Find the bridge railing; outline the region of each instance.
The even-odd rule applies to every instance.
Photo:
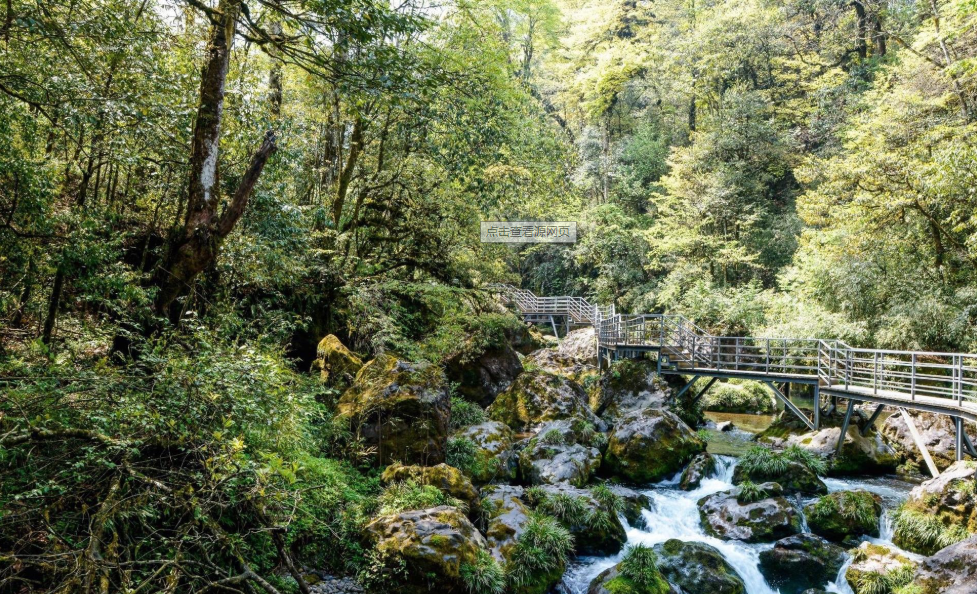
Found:
[[[694,369],[747,372],[766,375],[805,376],[818,377],[823,385],[873,392],[897,392],[912,399],[923,398],[952,399],[958,403],[977,402],[977,355],[971,354],[853,348],[840,340],[805,338],[732,337],[713,336],[683,316],[663,314],[618,314],[613,306],[595,306],[580,297],[538,297],[529,291],[505,287],[507,297],[525,313],[568,315],[578,322],[594,324],[599,346],[637,346],[657,349],[680,367]]]

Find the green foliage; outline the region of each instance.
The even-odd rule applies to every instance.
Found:
[[[759,485],[756,484],[751,481],[747,480],[741,483],[738,487],[738,492],[736,498],[738,503],[743,504],[748,504],[756,502],[769,497],[769,493]]]
[[[818,475],[823,475],[827,469],[827,464],[822,458],[798,446],[789,446],[780,453],[764,446],[756,445],[749,450],[739,459],[739,466],[750,475],[768,478],[776,478],[784,474],[793,462],[800,464]]]
[[[776,405],[771,394],[768,389],[758,382],[735,380],[731,380],[714,385],[702,399],[702,406],[704,410],[740,413],[769,413],[776,410]]]
[[[569,526],[586,524],[590,511],[584,498],[563,493],[545,494],[536,506],[536,511],[552,517]]]
[[[506,572],[510,584],[517,589],[536,584],[541,580],[546,580],[554,573],[563,570],[573,549],[574,543],[573,537],[568,530],[559,524],[556,519],[545,515],[534,513],[530,517],[517,540],[506,567]]]
[[[942,518],[936,515],[916,510],[904,504],[893,513],[893,525],[901,545],[905,548],[925,554],[932,554],[941,549],[969,538],[971,534],[963,525],[948,523]]]
[[[653,550],[640,544],[628,547],[620,563],[620,573],[641,590],[652,591],[661,579],[658,569],[657,558]]]
[[[484,423],[488,420],[485,410],[478,405],[456,396],[451,396],[451,425],[452,429],[457,430]]]
[[[379,513],[384,515],[398,513],[402,511],[425,509],[443,505],[455,507],[464,510],[468,510],[465,503],[445,493],[433,485],[420,485],[413,478],[406,481],[393,483],[386,487],[377,499]]]
[[[460,570],[462,580],[471,594],[503,594],[506,584],[506,577],[502,566],[486,550],[479,550],[474,564],[465,563],[461,565]]]
[[[915,567],[910,564],[905,564],[884,573],[874,572],[866,572],[861,574],[856,585],[856,594],[909,594],[913,591],[911,585],[916,573]]]

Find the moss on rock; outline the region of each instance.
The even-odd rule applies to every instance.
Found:
[[[882,499],[877,495],[863,490],[835,492],[822,497],[817,501],[805,507],[804,511],[811,531],[831,541],[842,543],[856,540],[863,536],[879,537],[879,522],[882,511]]]
[[[331,385],[347,385],[352,382],[358,372],[363,366],[362,360],[353,353],[334,335],[330,334],[323,338],[317,346],[317,358],[313,364],[313,370],[318,370],[322,381]]]
[[[622,418],[610,435],[601,471],[609,476],[616,476],[633,483],[643,484],[661,480],[677,472],[696,455],[705,450],[705,444],[684,422],[671,412],[659,409],[647,409],[631,413]]]
[[[446,494],[470,505],[478,501],[478,493],[471,482],[460,470],[443,463],[431,467],[415,466],[406,466],[396,463],[387,467],[381,475],[381,482],[386,484],[414,480],[417,484],[434,486]]]
[[[530,370],[521,374],[506,391],[499,395],[487,411],[490,418],[504,423],[517,432],[530,430],[548,421],[564,419],[577,419],[589,422],[595,426],[603,427],[604,423],[593,414],[588,405],[586,394],[580,385],[564,377],[538,370]]]

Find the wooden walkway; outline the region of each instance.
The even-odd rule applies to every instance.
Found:
[[[959,460],[966,451],[977,458],[977,453],[963,429],[962,419],[977,421],[977,354],[967,354],[854,348],[839,340],[815,338],[730,337],[710,335],[683,316],[661,314],[620,314],[611,307],[596,306],[579,297],[539,297],[531,292],[506,285],[493,285],[492,289],[517,309],[527,321],[552,324],[553,329],[594,326],[601,368],[618,358],[651,358],[656,360],[659,372],[693,377],[681,392],[686,391],[701,378],[711,378],[706,389],[719,378],[739,378],[765,382],[783,403],[813,429],[819,428],[821,414],[839,398],[848,399],[845,430],[856,402],[875,403],[878,407],[869,424],[874,423],[884,407],[925,411],[952,416],[957,424],[957,452]],[[796,407],[784,393],[790,384],[811,384],[817,404],[811,418]]]

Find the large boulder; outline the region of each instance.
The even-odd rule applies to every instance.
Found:
[[[598,367],[593,364],[563,355],[555,348],[547,348],[534,351],[525,357],[524,365],[529,368],[533,368],[564,377],[583,385],[590,385],[597,381],[599,374]]]
[[[586,395],[582,387],[575,382],[564,377],[533,369],[520,374],[510,387],[496,398],[492,405],[488,407],[488,414],[491,419],[505,423],[516,432],[530,431],[549,421],[564,419],[588,422],[600,431],[606,426],[589,408]]]
[[[598,361],[597,352],[597,343],[595,329],[592,327],[584,327],[569,332],[560,342],[556,350],[558,354],[564,357],[592,365],[597,365]]]
[[[925,555],[930,555],[945,547],[977,534],[977,498],[974,494],[977,475],[977,462],[959,461],[950,466],[938,477],[929,480],[914,488],[896,515],[893,542],[905,550]]]
[[[913,420],[922,440],[938,468],[942,470],[952,465],[955,461],[955,430],[954,421],[950,416],[919,411],[910,411],[909,415]],[[881,432],[887,443],[893,447],[908,459],[913,461],[921,468],[925,468],[925,463],[902,414],[891,414],[882,425]],[[965,422],[965,427],[972,437],[974,434],[973,423]]]
[[[498,346],[489,348],[477,356],[473,356],[465,350],[445,361],[445,370],[448,380],[455,384],[457,393],[466,399],[485,407],[491,404],[500,393],[509,387],[518,375],[523,372],[523,365],[516,351],[506,342]]]
[[[574,537],[577,554],[603,556],[618,553],[627,541],[626,531],[619,518],[616,510],[607,508],[606,503],[601,501],[589,490],[577,488],[564,484],[542,486],[539,490],[545,493],[544,498],[549,501],[535,501],[537,510],[553,515],[567,528]],[[579,502],[581,514],[569,515],[560,513],[569,499]]]
[[[852,561],[845,573],[845,579],[855,592],[860,592],[864,590],[866,584],[878,582],[880,577],[895,571],[900,571],[907,566],[912,567],[917,564],[892,548],[865,541],[852,552]]]
[[[593,445],[600,445],[599,439],[604,435],[595,431],[591,425],[578,419],[573,421],[565,420],[552,421],[542,426],[536,436],[531,438],[519,456],[519,466],[521,475],[524,481],[532,485],[567,483],[578,487],[586,485],[600,466],[601,456],[599,449]]]
[[[323,338],[317,346],[317,358],[313,364],[313,370],[318,370],[322,381],[331,385],[347,385],[352,382],[356,375],[363,365],[362,360],[353,353],[334,335],[330,334]]]
[[[485,526],[485,537],[492,554],[498,561],[503,562],[509,559],[518,538],[529,519],[530,510],[523,501],[524,490],[521,486],[498,485],[490,485],[482,488],[480,507]]]
[[[700,519],[706,533],[725,540],[738,540],[751,543],[764,542],[772,542],[801,532],[802,522],[801,516],[784,496],[781,487],[775,483],[766,483],[758,486],[766,497],[755,501],[744,500],[745,493],[743,487],[713,494],[699,500]]]
[[[404,562],[407,574],[399,580],[402,592],[421,594],[433,590],[448,593],[460,593],[466,591],[466,586],[462,578],[462,566],[476,564],[480,551],[486,550],[488,546],[484,538],[460,511],[452,507],[441,506],[423,510],[409,511],[381,517],[368,524],[365,530],[369,540],[374,543],[379,552]]]
[[[609,369],[601,376],[596,390],[592,395],[592,404],[597,414],[609,422],[613,423],[628,413],[649,408],[664,408],[668,402],[671,393],[669,385],[657,374],[656,364],[649,360],[622,359],[613,363]]]
[[[527,355],[532,352],[547,346],[547,342],[546,338],[535,326],[527,324],[519,324],[512,326],[507,326],[503,329],[506,340],[515,351],[523,355]]]
[[[381,475],[381,482],[385,484],[414,480],[417,484],[434,486],[446,494],[466,503],[470,506],[476,505],[479,496],[471,481],[458,469],[443,463],[431,467],[415,466],[406,466],[396,463],[387,467]]]
[[[775,542],[774,547],[760,552],[760,569],[770,586],[782,594],[799,594],[807,589],[823,585],[834,580],[846,559],[845,550],[814,534],[804,533],[785,538]]]
[[[818,495],[827,493],[828,489],[824,482],[812,471],[804,465],[798,462],[788,462],[782,471],[772,472],[761,470],[747,469],[741,464],[736,467],[733,474],[733,483],[738,485],[746,481],[751,481],[755,483],[770,482],[775,482],[782,487],[786,493],[797,493],[809,495]]]
[[[480,424],[467,427],[457,433],[452,437],[466,439],[474,443],[476,449],[474,463],[466,470],[475,484],[483,484],[497,480],[508,481],[516,478],[517,459],[513,451],[513,439],[512,432],[507,425],[496,421],[487,421]]]
[[[343,393],[338,405],[338,415],[349,420],[353,429],[363,438],[366,445],[376,448],[379,463],[385,465],[395,461],[427,465],[443,463],[450,418],[450,399],[446,381],[441,371],[433,365],[408,363],[390,355],[383,354],[361,367],[352,385]]]
[[[880,533],[879,524],[882,511],[882,500],[880,496],[864,490],[834,492],[805,507],[804,511],[810,531],[833,542],[845,543],[859,540],[863,536],[878,537]]]
[[[972,594],[975,590],[975,576],[977,576],[977,536],[945,548],[920,563],[915,582],[921,589],[920,594]]]
[[[712,476],[716,473],[716,463],[715,459],[711,454],[704,452],[695,457],[682,473],[679,486],[681,490],[689,491],[697,489],[703,480]]]
[[[661,480],[677,472],[697,454],[705,451],[705,444],[679,417],[668,411],[660,409],[646,409],[630,413],[620,420],[610,435],[602,469],[607,475],[619,477],[629,482],[642,484]]]
[[[679,587],[684,594],[746,594],[745,584],[741,578],[718,550],[711,546],[700,542],[688,542],[672,539],[655,546],[654,550],[658,557],[659,570],[671,584]]]

